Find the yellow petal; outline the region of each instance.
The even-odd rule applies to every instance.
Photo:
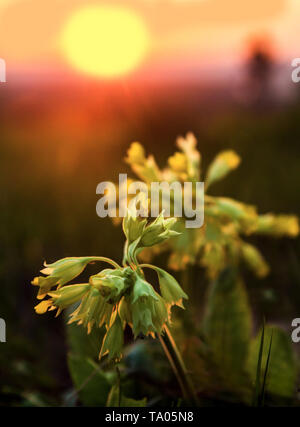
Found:
[[[36,313],[38,314],[42,314],[46,313],[49,308],[52,304],[52,301],[50,300],[46,300],[39,303],[39,304],[34,307]]]

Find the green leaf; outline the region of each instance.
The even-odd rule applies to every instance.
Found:
[[[252,406],[258,406],[259,402],[259,397],[261,393],[260,386],[262,374],[262,358],[264,346],[265,326],[265,321],[264,321],[262,329],[258,354],[257,364],[256,371],[255,385],[253,393]]]
[[[268,325],[265,329],[265,343],[262,358],[262,363],[263,369],[266,365],[268,354],[268,350],[273,329],[272,351],[270,356],[268,374],[266,382],[266,393],[285,398],[291,398],[294,396],[295,392],[297,373],[297,366],[289,335],[281,329],[275,326]],[[257,356],[258,354],[262,331],[261,330],[251,344],[247,367],[251,378],[254,382],[257,363]],[[264,368],[261,373],[261,380],[263,382]]]
[[[84,406],[105,406],[110,388],[109,376],[103,372],[101,370],[91,359],[85,357],[68,354],[68,365],[73,383],[78,393],[80,400]]]
[[[104,327],[100,328],[94,327],[89,335],[85,328],[81,325],[74,324],[70,324],[65,326],[66,330],[67,338],[68,345],[73,355],[75,355],[88,357],[92,359],[98,360],[98,357],[101,346],[102,341],[106,331]]]
[[[146,407],[147,403],[147,398],[144,398],[140,400],[131,399],[126,397],[121,393],[121,400],[120,397],[120,388],[118,385],[114,385],[110,390],[106,404],[107,407]]]
[[[227,269],[223,271],[217,280],[213,283],[209,293],[207,307],[203,324],[203,330],[209,350],[210,361],[215,367],[219,376],[225,383],[227,388],[233,386],[245,384],[247,380],[245,364],[247,360],[250,340],[251,336],[251,315],[246,291],[242,282],[234,270]]]
[[[272,329],[272,331],[269,346],[268,354],[265,368],[262,389],[261,397],[262,401],[262,406],[264,406],[265,397],[266,387],[267,380],[270,363],[270,358],[272,349],[273,331]]]

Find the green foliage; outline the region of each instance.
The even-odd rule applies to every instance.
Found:
[[[86,357],[70,354],[68,356],[68,365],[72,380],[79,396],[81,402],[86,406],[105,406],[110,388],[109,375],[104,373],[92,360]]]
[[[265,327],[265,322],[264,322],[262,330],[259,348],[257,364],[256,371],[255,384],[253,392],[252,406],[258,406],[260,402],[261,394],[261,389],[260,385],[262,377],[262,358],[264,345]],[[271,344],[270,342],[270,346],[271,348]],[[265,368],[265,372],[266,374],[266,370]],[[265,376],[264,374],[264,378],[265,380]]]
[[[132,399],[124,396],[121,391],[119,385],[114,385],[111,389],[108,396],[106,404],[107,407],[146,407],[147,403],[147,399],[145,398],[138,400]],[[120,395],[121,392],[121,397]]]
[[[216,281],[212,285],[208,297],[205,315],[203,321],[203,330],[213,363],[215,364],[218,370],[218,374],[227,382],[227,386],[235,386],[241,383],[245,382],[245,367],[247,359],[251,334],[251,314],[245,288],[241,280],[235,271],[229,269],[224,271]]]
[[[273,332],[272,345],[268,373],[266,380],[266,393],[276,396],[290,399],[294,397],[297,377],[297,366],[294,353],[292,349],[290,337],[281,329],[276,326],[267,325],[265,328],[264,337],[264,342],[262,354],[262,368],[260,372],[260,381],[263,382],[263,379],[268,356],[270,341]],[[251,342],[249,355],[247,363],[247,368],[252,381],[254,383],[256,372],[259,350],[262,339],[262,329]]]
[[[99,352],[99,346],[103,339],[105,332],[105,328],[93,328],[90,334],[87,334],[83,326],[79,326],[74,324],[66,325],[65,332],[66,330],[67,340],[68,346],[71,352],[75,355],[89,358],[93,360],[97,360]]]
[[[82,327],[72,324],[66,326],[67,341],[70,351],[68,355],[68,365],[70,374],[74,385],[75,391],[70,394],[76,396],[83,405],[90,406],[105,406],[106,401],[111,385],[115,379],[115,374],[109,371],[104,372],[99,365],[94,362],[98,359],[99,347],[105,333],[105,328],[94,328],[90,334],[86,334],[86,330]],[[72,401],[69,395],[66,399],[66,404]]]
[[[280,404],[291,403],[295,395],[296,382],[298,370],[289,335],[277,326],[265,325],[253,340],[251,336],[252,325],[251,318],[251,313],[246,292],[243,283],[235,271],[227,268],[212,285],[209,292],[202,328],[203,338],[205,346],[201,345],[200,357],[204,362],[210,376],[210,386],[215,380],[218,393],[229,392],[236,396],[235,398],[249,405],[259,406],[276,401]]]

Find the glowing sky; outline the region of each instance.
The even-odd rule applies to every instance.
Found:
[[[239,56],[247,39],[255,34],[267,34],[272,37],[278,53],[284,59],[299,56],[300,26],[300,0],[253,0],[249,1],[233,0],[113,0],[106,1],[71,0],[0,0],[0,55],[15,67],[47,66],[68,67],[61,52],[60,45],[60,35],[68,18],[73,11],[85,5],[106,3],[127,6],[141,16],[151,34],[151,46],[148,57],[144,66],[148,69],[159,64],[188,64],[213,62],[233,59]]]

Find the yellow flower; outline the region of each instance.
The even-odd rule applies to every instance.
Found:
[[[268,234],[272,235],[276,237],[286,236],[295,237],[299,234],[299,222],[297,217],[292,215],[277,215],[268,214],[264,215],[260,215],[258,218],[258,222],[257,233],[264,234]]]
[[[161,334],[170,316],[170,309],[173,304],[181,305],[181,299],[187,297],[176,281],[167,273],[159,269],[161,295],[156,292],[151,284],[145,280],[142,268],[136,258],[138,251],[144,248],[138,244],[145,238],[143,244],[148,245],[158,243],[177,233],[170,229],[177,220],[173,218],[165,219],[162,214],[147,227],[143,224],[137,223],[136,212],[130,209],[123,225],[128,240],[124,250],[124,268],[106,257],[65,258],[47,266],[42,272],[49,276],[33,279],[33,284],[40,287],[42,294],[48,294],[50,298],[39,303],[35,308],[36,313],[40,314],[57,309],[57,317],[61,311],[78,302],[76,309],[70,315],[69,324],[74,322],[87,328],[88,335],[94,326],[100,327],[105,325],[106,331],[99,356],[100,358],[107,354],[109,359],[117,360],[121,359],[124,342],[124,329],[127,323],[131,328],[135,337],[139,334],[150,335]],[[88,263],[93,261],[104,261],[112,264],[115,268],[106,269],[90,277],[88,283],[71,285],[67,285],[66,282],[77,276]],[[54,284],[59,286],[56,291],[48,292]],[[136,239],[132,243],[128,244],[132,239]],[[126,265],[128,259],[130,266]]]
[[[242,246],[242,255],[244,260],[248,266],[257,276],[258,277],[262,278],[266,276],[269,272],[269,267],[261,253],[252,245],[247,243],[243,243]]]
[[[178,137],[176,141],[177,146],[184,152],[186,153],[189,152],[191,153],[192,152],[196,149],[197,144],[197,140],[195,136],[192,132],[188,132],[185,138],[183,137]]]
[[[85,284],[77,284],[73,285],[65,286],[61,288],[55,292],[51,292],[48,294],[51,298],[52,304],[53,305],[61,309],[63,309],[77,302],[90,290],[91,286],[88,282]]]
[[[176,142],[178,147],[182,150],[186,158],[186,169],[188,177],[191,181],[200,181],[200,170],[201,156],[200,152],[196,149],[197,141],[193,133],[189,132],[185,138],[179,137]]]
[[[34,286],[39,286],[40,288],[37,295],[37,299],[43,299],[48,293],[52,288],[54,286],[58,284],[58,282],[59,278],[54,276],[49,276],[47,277],[41,276],[34,278],[31,283]]]
[[[52,305],[52,300],[44,300],[34,307],[35,310],[37,314],[43,314],[47,312],[48,310]]]
[[[186,156],[182,153],[176,152],[173,156],[169,157],[168,161],[169,165],[174,171],[178,173],[182,173],[186,172],[187,168],[187,161]]]
[[[51,264],[44,264],[46,268],[41,271],[42,273],[51,277],[57,277],[58,279],[57,281],[61,287],[62,286],[76,277],[83,271],[87,264],[97,259],[97,257],[71,257],[67,258],[64,258],[55,262]]]
[[[145,151],[142,145],[138,142],[133,142],[127,152],[127,158],[125,159],[127,163],[132,164],[136,163],[141,164],[143,164],[146,160],[145,155]]]
[[[209,167],[208,172],[206,178],[206,188],[208,188],[211,184],[224,178],[231,170],[236,169],[239,165],[241,160],[239,156],[233,150],[227,150],[229,151],[224,151],[218,154],[214,160]]]
[[[45,268],[40,271],[48,277],[41,276],[34,278],[31,284],[34,286],[39,286],[40,288],[37,297],[39,299],[43,299],[56,284],[59,288],[72,280],[78,276],[84,270],[88,263],[99,260],[99,257],[71,257],[69,258],[64,258],[55,262],[51,264],[44,264],[46,268]]]

